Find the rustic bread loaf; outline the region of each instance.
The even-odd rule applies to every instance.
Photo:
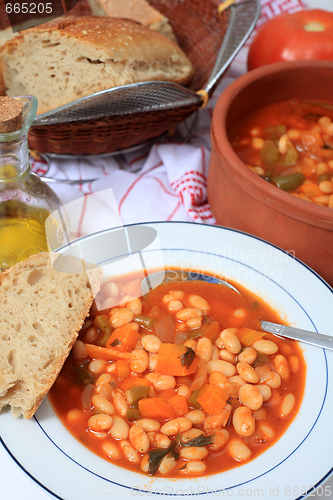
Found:
[[[9,40],[13,39],[17,34],[13,32],[11,28],[10,27],[3,30],[0,30],[0,47],[1,47]],[[5,96],[6,94],[6,90],[3,77],[3,68],[2,70],[3,65],[3,61],[1,57],[0,58],[0,96]]]
[[[172,28],[167,18],[152,6],[145,0],[88,0],[93,15],[100,16],[104,16],[122,18],[128,19],[139,22],[150,29],[154,30],[176,42],[176,38]]]
[[[101,279],[101,269],[85,265],[81,260],[71,257],[58,256],[52,266],[51,257],[55,254],[42,253],[32,256],[27,260],[13,266],[0,275],[0,370],[0,409],[9,405],[14,416],[22,415],[28,419],[32,417],[55,380],[63,365],[76,339],[93,301],[93,291],[98,291]]]
[[[4,61],[3,73],[8,96],[31,94],[38,98],[38,114],[45,112],[87,95],[106,89],[130,83],[154,80],[170,81],[184,85],[191,79],[193,72],[192,64],[182,50],[172,41],[158,33],[132,21],[115,18],[87,16],[79,18],[63,18],[25,31],[4,45],[0,54]]]

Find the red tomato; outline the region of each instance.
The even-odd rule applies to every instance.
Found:
[[[283,61],[308,59],[333,60],[333,12],[330,12],[318,9],[300,11],[290,14],[287,13],[281,14],[269,20],[260,28],[253,41],[250,47],[248,58],[248,69],[250,70],[271,63]]]

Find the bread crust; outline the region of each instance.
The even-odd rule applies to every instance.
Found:
[[[4,80],[10,96],[17,95],[32,94],[36,96],[39,103],[38,114],[62,105],[89,94],[117,86],[142,81],[159,80],[170,81],[183,85],[189,82],[193,74],[193,66],[182,50],[171,40],[139,24],[129,20],[105,17],[86,16],[78,18],[73,17],[61,18],[22,32],[16,37],[4,45],[0,53],[4,61]]]
[[[94,15],[97,15],[130,19],[140,23],[149,28],[154,30],[176,42],[176,38],[167,18],[145,0],[88,0]]]
[[[75,342],[85,319],[88,315],[94,298],[92,287],[98,291],[102,277],[101,269],[95,267],[89,270],[89,279],[81,260],[70,257],[60,257],[67,267],[64,272],[54,269],[52,261],[55,254],[39,253],[3,272],[0,276],[0,302],[2,306],[0,313],[0,409],[9,405],[14,416],[23,415],[27,420],[32,417],[56,379]],[[72,267],[79,262],[80,268]]]

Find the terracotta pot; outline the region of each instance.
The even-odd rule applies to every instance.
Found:
[[[333,62],[321,61],[299,61],[272,64],[247,73],[233,82],[221,95],[214,110],[211,131],[212,149],[208,179],[208,199],[213,213],[219,225],[235,228],[262,238],[293,254],[308,265],[333,286],[333,210],[295,197],[270,184],[246,167],[233,150],[228,139],[228,133],[244,115],[259,107],[278,101],[288,100],[296,97],[301,99],[333,102]]]

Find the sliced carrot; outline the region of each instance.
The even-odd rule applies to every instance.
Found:
[[[173,389],[166,389],[158,392],[158,397],[166,401],[173,396],[177,394],[175,390]]]
[[[98,346],[91,344],[85,344],[88,356],[92,359],[101,359],[109,361],[116,361],[122,359],[128,360],[131,358],[131,354],[128,352],[120,352],[113,348],[106,348]]]
[[[242,344],[246,346],[249,346],[254,342],[262,338],[267,333],[263,331],[259,331],[245,327],[242,328],[236,332],[236,334]]]
[[[123,380],[129,377],[130,375],[130,370],[128,361],[123,359],[121,360],[116,361],[116,371],[117,377],[119,380]]]
[[[311,183],[307,183],[300,186],[300,189],[303,194],[305,194],[311,198],[316,197],[314,196],[319,196],[323,194],[318,185],[312,182]]]
[[[163,343],[160,348],[158,355],[158,359],[155,371],[159,373],[164,375],[181,376],[192,374],[196,371],[198,363],[198,359],[196,355],[193,360],[190,364],[186,365],[186,362],[191,359],[186,356],[187,349],[183,344],[179,344]],[[182,361],[183,363],[185,366],[182,365]]]
[[[130,324],[128,324],[114,330],[107,342],[105,347],[113,347],[115,350],[123,352],[131,352],[135,347],[139,338],[139,333],[135,330],[133,328]]]
[[[147,379],[137,376],[129,376],[129,377],[123,380],[120,384],[120,388],[124,391],[130,390],[132,387],[137,386],[153,386],[152,382]]]
[[[142,399],[138,401],[138,408],[140,413],[142,417],[150,418],[163,419],[175,418],[175,414],[172,408],[168,403],[157,397],[158,398],[148,398]]]
[[[167,399],[167,401],[170,405],[174,411],[177,417],[185,416],[188,412],[188,408],[186,398],[181,395],[177,394]]]
[[[229,393],[224,389],[216,385],[206,384],[199,390],[197,397],[197,401],[204,410],[210,415],[215,415],[220,413],[223,409],[229,397]]]

